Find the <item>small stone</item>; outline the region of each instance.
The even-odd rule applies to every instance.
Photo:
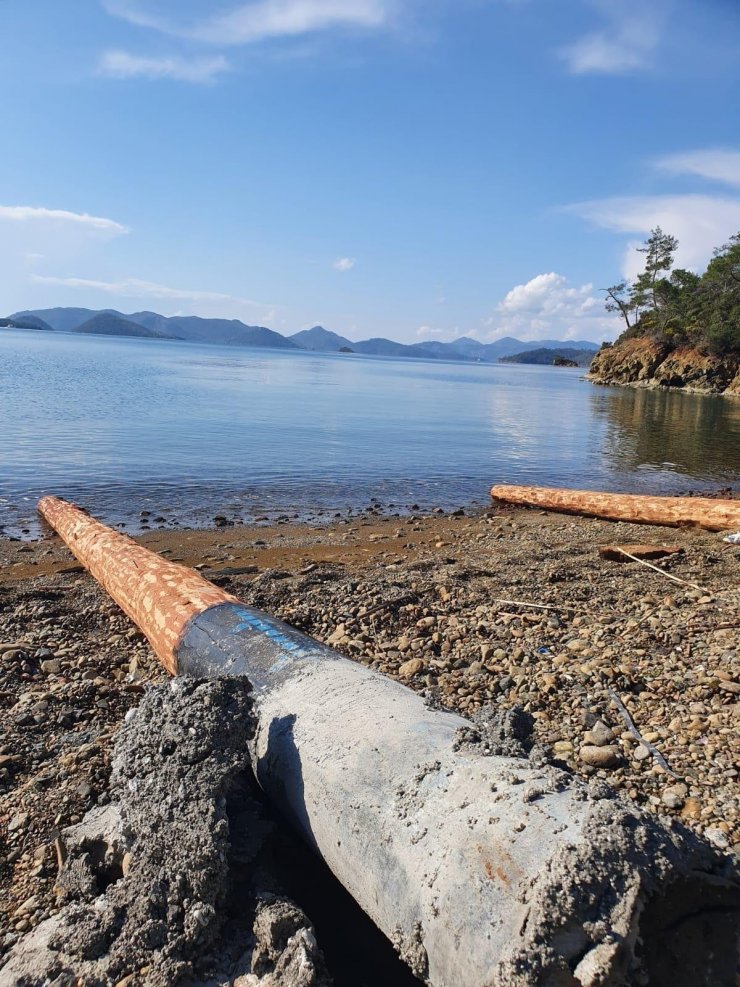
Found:
[[[14,816],[10,821],[7,828],[8,833],[23,831],[26,827],[29,817],[29,812],[21,812]]]
[[[422,660],[418,658],[412,658],[400,666],[398,670],[399,676],[403,678],[410,678],[419,673],[424,668],[424,664]]]
[[[335,629],[328,639],[328,644],[333,645],[338,644],[346,635],[346,628],[344,623],[340,623]]]
[[[651,756],[650,751],[644,744],[639,744],[633,753],[634,760],[641,761],[645,760]]]
[[[701,818],[701,804],[699,799],[695,797],[688,797],[685,801],[681,815],[683,818],[697,820]]]
[[[662,793],[661,800],[662,802],[667,808],[676,810],[682,808],[684,801],[682,797],[672,788],[668,788]]]
[[[615,736],[612,730],[601,720],[597,720],[590,729],[584,735],[584,740],[587,745],[602,747],[611,744]]]
[[[579,754],[580,760],[584,763],[597,768],[612,768],[617,766],[620,762],[620,753],[619,749],[616,745],[602,746],[597,746],[585,745],[580,748]]]
[[[704,832],[704,836],[717,847],[724,850],[729,847],[729,840],[726,833],[717,827],[708,827]]]
[[[57,659],[48,659],[41,661],[40,665],[41,669],[44,674],[51,674],[58,675],[61,671],[61,662]]]
[[[553,749],[555,753],[564,754],[569,754],[573,752],[574,746],[572,742],[566,740],[564,741],[558,741],[553,744]]]
[[[14,912],[14,916],[20,916],[34,911],[39,905],[39,898],[34,895],[25,900]]]

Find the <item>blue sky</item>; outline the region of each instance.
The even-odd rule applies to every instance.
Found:
[[[715,247],[740,229],[740,9],[739,0],[250,0],[0,0],[2,153],[0,157],[0,312],[64,305],[226,316],[291,332],[318,323],[356,339],[380,334],[408,342],[426,338],[611,338],[618,327],[605,315],[598,289],[635,270],[635,245],[657,222],[680,238],[680,264],[701,270]]]

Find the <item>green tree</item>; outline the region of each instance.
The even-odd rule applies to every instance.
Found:
[[[638,248],[638,252],[645,254],[645,264],[643,272],[636,279],[631,292],[630,301],[636,312],[644,312],[643,319],[647,318],[646,325],[660,330],[664,327],[665,303],[668,292],[666,286],[662,283],[666,280],[663,275],[672,268],[678,241],[675,237],[662,231],[661,227],[657,226],[652,231],[644,246]]]
[[[606,293],[605,308],[609,313],[619,312],[626,324],[627,330],[631,330],[635,323],[630,321],[630,315],[634,316],[635,308],[631,301],[631,296],[632,286],[625,280],[623,280],[605,289],[599,289]]]
[[[714,256],[701,280],[701,314],[705,323],[707,342],[712,349],[721,353],[740,351],[740,234],[736,234],[725,244],[714,251]]]
[[[678,243],[676,238],[656,227],[639,251],[645,255],[644,269],[632,285],[625,280],[605,289],[605,306],[608,312],[618,312],[627,326],[621,338],[636,336],[649,336],[671,347],[684,343],[721,354],[740,353],[740,232],[718,248],[703,275],[679,268],[673,269],[673,262]]]

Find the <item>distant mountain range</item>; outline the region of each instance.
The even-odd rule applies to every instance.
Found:
[[[111,313],[102,312],[93,316],[77,327],[72,331],[82,334],[87,334],[117,336],[125,336],[145,338],[172,339],[177,337],[155,331],[130,320]]]
[[[452,342],[428,341],[405,345],[382,337],[355,342],[319,326],[300,331],[287,337],[265,327],[247,325],[238,320],[215,319],[192,316],[163,316],[153,312],[144,311],[127,315],[114,310],[93,310],[81,308],[52,308],[18,312],[1,321],[19,327],[88,334],[183,340],[211,344],[303,350],[328,353],[350,352],[365,355],[491,362],[510,356],[540,349],[555,350],[565,353],[563,341],[547,339],[529,343],[509,336],[486,344],[468,337],[462,337]],[[600,348],[590,341],[568,341],[567,348],[594,353]]]

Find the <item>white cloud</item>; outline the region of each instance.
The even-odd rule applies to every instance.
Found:
[[[107,218],[94,216],[84,213],[76,213],[71,211],[27,206],[6,206],[0,205],[0,221],[7,220],[17,223],[30,224],[52,223],[56,226],[68,225],[93,231],[116,235],[129,232],[128,228],[117,222]]]
[[[356,262],[355,259],[347,257],[336,258],[332,266],[333,266],[334,270],[341,272],[345,272],[350,270],[355,267]]]
[[[740,187],[740,151],[715,148],[717,149],[702,149],[668,155],[656,161],[656,167],[671,174],[697,176],[727,185]]]
[[[157,4],[149,0],[102,0],[107,11],[136,25],[153,29],[168,35],[221,45],[234,45],[252,43],[271,38],[298,36],[337,27],[379,28],[388,21],[394,0],[254,0],[240,3],[230,9],[202,19],[188,20],[157,13]]]
[[[427,325],[421,325],[416,331],[416,335],[420,340],[429,339],[441,339],[449,334],[444,330],[440,329],[436,329]]]
[[[559,50],[559,54],[572,74],[623,74],[642,69],[650,65],[653,53],[661,39],[664,3],[644,0],[591,0],[590,4],[601,14],[605,21],[604,28],[585,35],[573,43]]]
[[[0,205],[0,297],[4,298],[4,305],[15,308],[37,307],[38,291],[32,280],[33,272],[42,273],[57,266],[88,263],[88,258],[101,255],[101,246],[130,232],[128,227],[113,219],[82,212],[28,205]]]
[[[554,271],[535,276],[526,283],[517,285],[508,292],[486,323],[489,329],[489,340],[510,335],[526,340],[554,338],[567,340],[584,338],[596,341],[614,337],[618,330],[617,324],[604,310],[603,299],[594,293],[594,286],[589,283],[577,287],[569,284],[568,279]]]
[[[656,225],[679,239],[679,246],[676,256],[677,266],[697,271],[703,270],[712,255],[713,249],[721,245],[740,229],[740,198],[694,194],[605,198],[568,207],[578,215],[599,227],[625,234],[647,235]],[[634,250],[636,243],[631,242],[626,249],[623,265],[623,275],[632,279],[644,266],[644,258]]]
[[[99,73],[110,78],[121,79],[143,78],[151,80],[162,79],[169,79],[194,83],[208,83],[230,68],[229,62],[222,56],[208,57],[204,56],[187,58],[178,55],[158,57],[142,56],[119,50],[103,53],[99,63]]]

